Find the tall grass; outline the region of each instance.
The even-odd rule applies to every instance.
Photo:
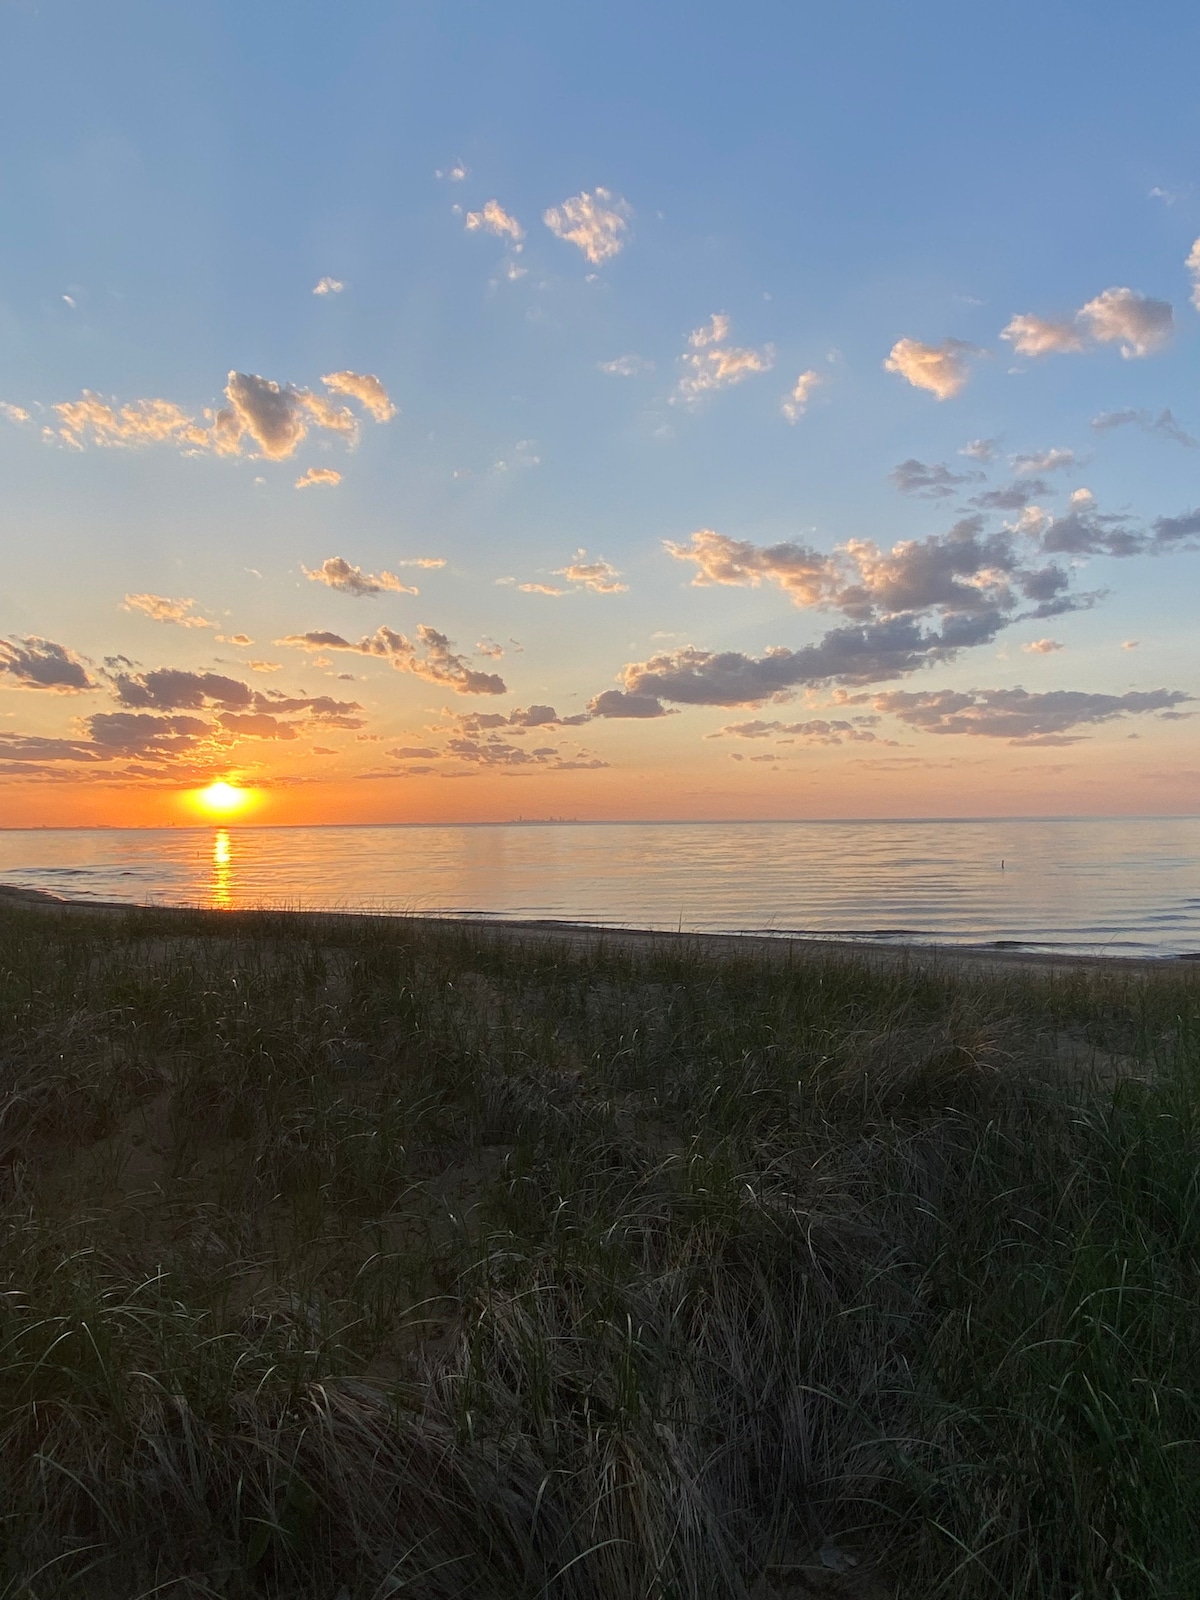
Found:
[[[0,1596],[385,1598],[678,1600],[823,1592],[850,1597],[1182,1597],[1200,1592],[1200,1323],[1197,1319],[1200,989],[1187,971],[1001,977],[926,963],[712,954],[680,940],[643,950],[509,939],[476,928],[351,918],[0,910]]]

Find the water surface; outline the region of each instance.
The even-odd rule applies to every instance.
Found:
[[[1019,943],[1035,947],[1141,956],[1200,951],[1200,818],[1044,820],[576,824],[0,831],[0,883],[45,890],[68,898],[238,909],[260,907],[388,911],[433,915],[562,920],[615,926],[899,939],[950,944]]]

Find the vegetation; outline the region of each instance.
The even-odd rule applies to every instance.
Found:
[[[700,1600],[704,1597],[1180,1597],[1200,1593],[1200,1176],[1200,990],[1194,970],[1007,973],[926,961],[712,953],[683,939],[636,946],[506,938],[497,930],[356,918],[57,910],[0,908],[0,1594],[374,1600]]]

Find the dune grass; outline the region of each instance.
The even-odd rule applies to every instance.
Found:
[[[780,1596],[1177,1598],[1200,1593],[1200,984],[1189,970],[995,976],[923,962],[715,955],[681,941],[648,951],[507,940],[475,927],[295,916],[61,912],[0,907],[0,1597],[302,1597],[306,1600],[634,1600]]]

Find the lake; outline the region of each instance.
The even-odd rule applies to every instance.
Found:
[[[746,931],[977,945],[1005,942],[1066,951],[1168,956],[1200,950],[1200,818],[610,824],[541,823],[473,826],[222,827],[152,830],[0,830],[0,883],[43,890],[71,899],[231,909],[260,907],[381,911],[707,931]]]

